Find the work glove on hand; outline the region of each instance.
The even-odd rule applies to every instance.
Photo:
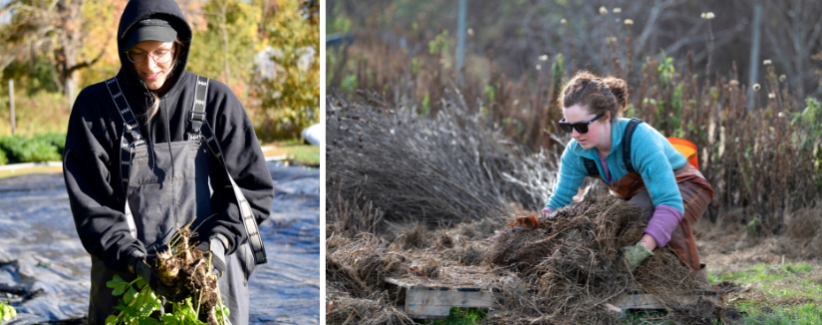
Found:
[[[637,242],[634,246],[622,246],[621,249],[623,252],[625,261],[628,265],[631,271],[634,272],[641,263],[646,259],[654,255],[654,253],[643,245],[641,242]]]
[[[197,245],[198,249],[204,252],[204,255],[207,259],[209,254],[211,254],[212,274],[216,275],[218,279],[224,274],[226,268],[225,259],[225,246],[223,242],[217,237],[213,237],[207,242],[202,242]]]
[[[192,292],[181,288],[184,286],[175,287],[169,286],[163,283],[160,279],[157,269],[156,254],[145,255],[144,259],[136,259],[135,265],[132,268],[138,276],[143,277],[153,291],[159,295],[165,297],[168,301],[177,302],[181,302],[192,295]]]

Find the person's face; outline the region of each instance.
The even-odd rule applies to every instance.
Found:
[[[129,50],[128,55],[139,75],[149,89],[154,90],[160,89],[164,84],[169,76],[174,63],[174,42],[145,41],[139,43]]]
[[[596,147],[606,147],[605,144],[610,144],[610,114],[606,112],[594,122],[588,125],[588,132],[583,134],[579,132],[576,128],[572,129],[571,135],[584,149],[588,149]],[[577,104],[564,109],[564,113],[565,121],[569,123],[585,123],[597,116],[589,112],[588,109],[580,104]]]

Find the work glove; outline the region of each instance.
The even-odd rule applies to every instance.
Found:
[[[207,242],[200,242],[197,246],[204,254],[205,258],[207,259],[209,254],[211,254],[212,274],[216,275],[218,279],[224,274],[226,268],[225,257],[225,245],[222,240],[217,237],[213,237]]]
[[[641,242],[637,242],[634,246],[622,246],[621,249],[624,254],[624,259],[626,263],[629,267],[633,273],[641,263],[646,259],[654,255],[652,251],[645,247]]]
[[[533,215],[529,217],[519,217],[514,223],[508,224],[513,227],[518,226],[523,228],[538,229],[540,228],[540,225],[538,219]]]
[[[141,259],[136,259],[136,263],[132,267],[136,274],[143,277],[153,291],[159,295],[165,297],[167,301],[177,302],[181,302],[192,295],[191,291],[187,290],[182,286],[174,287],[166,285],[161,281],[157,269],[157,261],[156,254],[150,254],[145,256]]]

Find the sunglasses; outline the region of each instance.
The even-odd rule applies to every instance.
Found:
[[[587,122],[567,123],[564,118],[558,123],[561,129],[567,133],[572,133],[572,129],[576,129],[580,134],[584,134],[588,132],[588,125],[592,123],[604,115],[600,114],[594,117],[594,118]]]

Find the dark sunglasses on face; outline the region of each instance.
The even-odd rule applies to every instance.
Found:
[[[572,129],[576,129],[580,134],[584,134],[588,132],[588,125],[595,121],[599,118],[603,116],[603,114],[598,114],[594,118],[587,122],[570,123],[566,122],[564,118],[558,123],[561,129],[567,133],[572,133]]]

